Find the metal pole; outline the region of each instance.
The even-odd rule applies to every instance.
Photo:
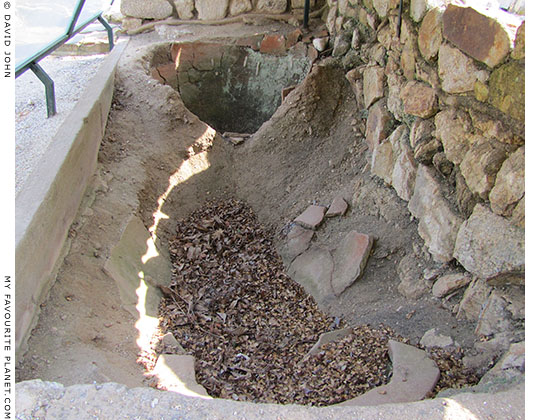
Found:
[[[306,29],[308,28],[309,18],[310,4],[310,0],[305,0],[304,11],[303,27]]]
[[[109,51],[111,51],[114,47],[114,37],[113,30],[112,28],[104,18],[100,15],[98,18],[99,22],[104,26],[107,31],[109,44]]]
[[[50,117],[56,114],[55,92],[54,89],[54,82],[38,63],[31,63],[29,67],[45,86],[46,101],[47,107],[47,117]]]
[[[71,22],[66,34],[69,36],[72,34],[79,17],[86,0],[79,0],[79,2],[72,16]]]

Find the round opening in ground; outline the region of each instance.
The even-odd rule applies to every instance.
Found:
[[[322,333],[346,327],[345,323],[320,311],[312,297],[286,275],[282,262],[272,242],[272,234],[261,226],[252,210],[240,200],[210,202],[178,223],[177,234],[169,243],[173,266],[173,280],[160,307],[162,333],[171,332],[187,353],[195,356],[197,380],[211,396],[245,401],[326,406],[345,401],[388,382],[391,371],[387,348],[388,339],[409,342],[381,324],[375,328],[366,325],[354,327],[351,333],[334,342],[324,345],[316,352],[310,352]],[[459,355],[439,350],[431,355],[441,368],[441,378],[436,390],[473,383],[476,379],[462,372]]]
[[[172,46],[165,62],[159,59],[152,69],[152,76],[161,82],[168,84],[179,92],[185,105],[202,120],[220,132],[253,133],[266,121],[271,117],[281,103],[283,89],[296,85],[306,77],[311,64],[306,49],[293,49],[286,55],[263,54],[248,47],[202,43],[185,43]]]

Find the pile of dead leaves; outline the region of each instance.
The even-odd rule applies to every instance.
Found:
[[[318,309],[312,297],[286,275],[281,260],[272,243],[271,234],[260,226],[253,211],[243,202],[231,199],[226,201],[210,202],[186,219],[179,221],[176,238],[169,243],[173,265],[173,280],[169,288],[163,288],[165,296],[161,306],[161,330],[172,332],[181,345],[196,358],[196,373],[198,381],[211,396],[246,401],[279,403],[283,404],[330,405],[349,399],[388,382],[391,369],[387,349],[388,338],[403,340],[387,327],[372,328],[368,326],[355,327],[354,333],[339,341],[322,346],[320,352],[308,358],[307,354],[322,333],[343,327],[338,320],[327,316]]]

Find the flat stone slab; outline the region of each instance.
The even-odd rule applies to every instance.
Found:
[[[314,230],[306,229],[298,225],[294,225],[291,229],[287,235],[287,241],[282,251],[282,257],[285,264],[287,266],[299,255],[308,249],[311,240],[314,234]]]
[[[198,384],[195,377],[195,370],[194,366],[195,358],[189,355],[180,355],[162,354],[159,357],[152,373],[158,380],[158,385],[170,391],[179,393],[187,396],[202,397],[210,398],[207,393],[204,387]]]
[[[309,356],[313,355],[319,352],[321,346],[333,342],[337,341],[353,333],[353,328],[348,327],[343,329],[336,330],[321,334],[318,340],[309,351],[307,354]]]
[[[171,279],[171,265],[168,253],[152,240],[150,234],[139,217],[132,216],[125,229],[120,240],[112,250],[109,258],[105,265],[105,270],[116,282],[119,290],[122,303],[128,311],[138,318],[140,315],[136,308],[141,294],[144,288],[144,303],[147,316],[158,317],[158,308],[161,296],[158,286],[169,286]]]
[[[339,404],[341,406],[369,406],[392,403],[404,403],[422,400],[428,393],[432,391],[438,381],[440,376],[440,372],[434,361],[429,358],[426,352],[415,347],[391,340],[389,342],[389,355],[393,365],[393,372],[391,381],[387,384],[373,389],[357,397]]]
[[[348,204],[347,203],[343,198],[342,196],[338,196],[336,197],[335,197],[331,204],[331,205],[325,215],[325,217],[330,218],[328,217],[342,216],[344,215],[348,208]]]
[[[426,332],[420,341],[420,344],[426,348],[438,347],[442,348],[455,347],[460,346],[449,336],[444,335],[439,332],[437,328],[432,328]]]
[[[334,293],[338,296],[348,287],[361,276],[368,260],[373,243],[373,239],[371,236],[353,231],[351,231],[339,245],[334,254],[334,260],[335,268],[332,277],[332,286]]]
[[[326,210],[325,206],[310,205],[305,211],[294,220],[294,222],[305,228],[315,230],[322,221],[324,217]]]
[[[334,265],[331,254],[328,250],[318,247],[312,247],[295,259],[291,265],[288,271],[289,276],[295,281],[304,287],[304,288],[317,302],[321,302],[325,297],[333,296],[333,292],[331,284],[332,273]]]

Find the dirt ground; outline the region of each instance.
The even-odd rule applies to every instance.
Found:
[[[286,33],[295,28],[272,22],[261,27],[236,24],[217,27],[197,26],[159,29],[154,32],[133,37],[117,70],[115,94],[106,132],[98,158],[98,169],[70,232],[66,255],[48,299],[42,306],[39,321],[29,340],[27,353],[18,362],[17,381],[37,378],[69,384],[115,381],[130,386],[146,385],[142,367],[136,364],[137,353],[135,319],[121,307],[117,287],[103,269],[112,248],[119,239],[131,215],[137,213],[148,227],[154,225],[158,199],[165,197],[160,211],[168,217],[160,220],[156,233],[164,244],[175,230],[176,221],[199,207],[209,198],[234,197],[244,200],[254,209],[263,224],[274,231],[278,250],[283,243],[283,229],[312,202],[328,205],[339,192],[351,204],[344,217],[326,221],[315,235],[314,242],[332,249],[351,229],[376,237],[374,249],[362,277],[337,298],[320,302],[320,307],[330,315],[346,320],[349,325],[384,323],[415,345],[427,330],[437,326],[443,334],[451,336],[466,349],[474,342],[473,325],[466,321],[459,321],[429,293],[417,300],[409,300],[398,293],[399,276],[396,269],[403,256],[414,254],[420,270],[439,267],[429,258],[404,202],[392,190],[369,173],[369,154],[361,133],[365,117],[358,112],[353,94],[342,70],[328,62],[316,69],[287,99],[270,120],[242,145],[234,146],[217,135],[212,141],[212,131],[185,108],[177,92],[152,80],[143,61],[150,53],[143,49],[145,44],[164,41],[229,40],[235,36],[278,31]],[[172,177],[188,158],[203,152],[207,155],[209,167],[170,189]]]

